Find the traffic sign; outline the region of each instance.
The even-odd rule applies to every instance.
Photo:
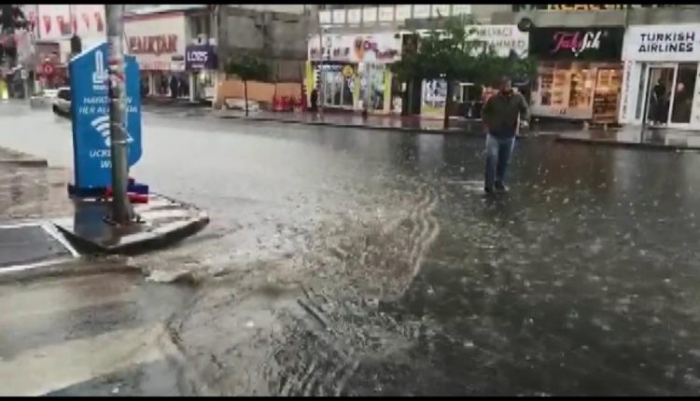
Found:
[[[108,94],[109,76],[106,60],[109,49],[106,41],[85,51],[71,60],[69,66],[72,99],[71,106],[74,160],[75,186],[78,190],[92,190],[111,186],[110,129],[109,111],[110,107]],[[134,166],[142,156],[141,135],[141,108],[139,67],[134,56],[125,56],[125,70],[127,110],[126,126],[128,147],[128,166]]]
[[[55,67],[50,63],[44,63],[42,67],[42,71],[45,76],[49,76],[53,75],[55,71]]]

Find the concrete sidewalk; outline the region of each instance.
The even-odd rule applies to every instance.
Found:
[[[140,223],[127,227],[116,227],[106,223],[103,218],[109,214],[110,201],[100,202],[69,198],[66,186],[70,178],[70,170],[62,168],[48,168],[46,161],[0,147],[0,277],[19,276],[39,270],[54,269],[87,254],[133,254],[147,252],[169,246],[203,229],[210,222],[207,214],[192,206],[155,194],[149,194],[149,204],[134,204],[135,211],[141,219]]]
[[[558,133],[556,137],[557,142],[576,143],[601,146],[614,146],[675,151],[696,150],[700,150],[700,132],[694,131],[688,131],[658,127],[650,127],[642,134],[641,127],[631,126],[626,126],[621,128],[607,131],[599,130],[584,130]]]

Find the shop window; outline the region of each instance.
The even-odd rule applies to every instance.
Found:
[[[681,63],[678,67],[675,87],[673,89],[673,103],[671,115],[671,122],[686,124],[690,123],[693,98],[697,72],[697,63]]]
[[[323,65],[320,76],[323,84],[323,88],[319,88],[322,93],[321,103],[328,106],[349,107],[353,107],[353,95],[354,73],[350,73],[355,70],[351,65],[349,70],[346,65],[336,64],[330,65]]]
[[[366,64],[363,71],[360,89],[360,99],[362,99],[364,103],[369,105],[369,110],[383,110],[384,106],[385,84],[385,79],[386,67],[382,65],[372,64]]]

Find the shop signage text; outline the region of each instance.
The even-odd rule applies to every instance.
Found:
[[[185,66],[186,70],[213,70],[217,68],[217,61],[213,46],[209,45],[190,45],[186,47],[185,58]]]
[[[642,43],[640,45],[638,51],[639,53],[650,52],[673,53],[678,52],[682,53],[683,52],[692,53],[694,48],[694,44],[696,36],[694,31],[686,31],[688,32],[668,33],[643,33],[640,35]]]
[[[556,44],[554,48],[551,52],[553,54],[562,51],[570,51],[576,56],[587,50],[598,50],[600,47],[600,41],[603,31],[600,30],[596,31],[589,31],[583,32],[579,31],[573,32],[556,32],[554,35],[554,40]]]
[[[630,26],[625,35],[623,55],[623,60],[650,61],[666,61],[670,62],[687,61],[697,62],[700,58],[700,24],[678,24],[676,25],[646,25]]]
[[[479,25],[475,26],[467,26],[467,40],[485,43],[493,48],[496,54],[502,57],[508,57],[511,53],[515,53],[519,57],[526,57],[528,49],[528,34],[518,30],[516,25]]]
[[[159,35],[135,37],[129,37],[129,48],[131,53],[136,54],[152,54],[157,56],[163,54],[177,53],[177,35],[169,35]]]
[[[355,52],[359,60],[364,60],[366,53],[370,52],[374,52],[376,60],[382,60],[391,59],[395,58],[398,53],[398,49],[390,49],[380,50],[379,46],[377,42],[372,40],[368,40],[358,36],[355,40]]]
[[[309,60],[318,61],[317,60],[357,63],[365,62],[392,63],[400,58],[401,41],[401,37],[395,37],[395,33],[389,33],[385,34],[365,35],[362,36],[354,35],[327,35],[323,37],[323,46],[319,46],[320,42],[317,36],[310,39],[308,43],[308,54]]]
[[[529,42],[529,54],[535,57],[547,60],[569,60],[606,61],[619,60],[621,55],[624,36],[624,27],[590,28],[547,27],[533,29],[530,33]]]

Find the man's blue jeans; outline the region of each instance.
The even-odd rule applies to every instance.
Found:
[[[505,179],[505,175],[515,142],[515,137],[503,138],[499,138],[487,133],[486,142],[486,160],[485,183],[486,188],[492,189],[496,182],[503,184]]]

